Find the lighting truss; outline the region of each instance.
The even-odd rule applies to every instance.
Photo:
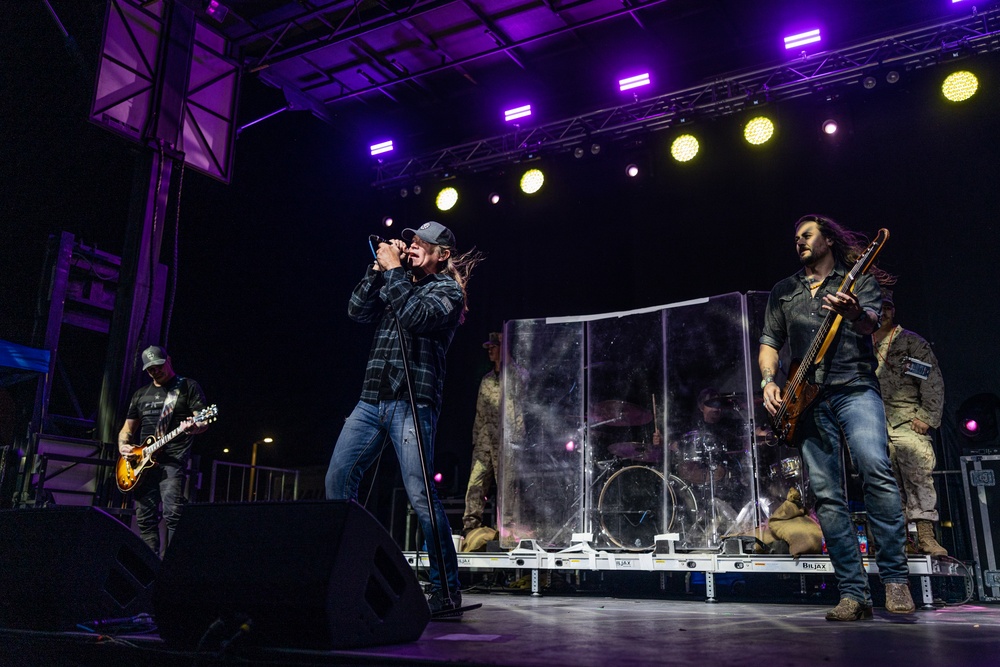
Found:
[[[734,114],[762,100],[774,102],[825,92],[833,88],[857,84],[872,71],[887,66],[908,69],[920,69],[956,59],[1000,50],[1000,7],[955,19],[916,27],[834,51],[822,52],[772,66],[729,74],[709,83],[672,92],[630,104],[608,108],[513,132],[378,164],[373,187],[384,187],[421,178],[432,178],[455,171],[477,172],[544,154],[566,152],[581,144],[598,139],[617,141],[635,135],[662,131],[697,118],[709,118]]]

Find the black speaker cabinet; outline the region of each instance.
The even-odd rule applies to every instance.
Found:
[[[90,507],[0,510],[0,627],[53,631],[76,630],[76,625],[152,613],[151,592],[160,561],[141,539],[115,518],[99,509]]]
[[[960,456],[966,499],[966,506],[975,562],[976,578],[979,601],[1000,602],[1000,525],[1000,456],[993,455]]]
[[[390,536],[366,510],[352,501],[316,501],[306,502],[187,505],[168,549],[152,596],[160,636],[170,644],[182,647],[217,645],[246,629],[239,641],[259,646],[322,649],[353,648],[418,640],[429,620],[429,611],[416,577]]]

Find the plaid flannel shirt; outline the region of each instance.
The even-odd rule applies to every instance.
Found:
[[[403,331],[404,342],[407,347],[417,403],[428,403],[440,411],[446,365],[445,356],[460,321],[464,305],[463,290],[452,277],[444,274],[429,274],[414,283],[410,273],[401,268],[380,272],[370,266],[364,278],[353,291],[348,307],[348,315],[352,320],[363,323],[378,323],[368,361],[360,400],[373,404],[378,402],[384,375],[388,380],[391,393],[397,396],[406,396],[406,388],[400,347],[392,310],[398,313]]]

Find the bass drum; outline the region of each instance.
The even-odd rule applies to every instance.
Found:
[[[668,479],[656,469],[644,466],[629,466],[615,472],[605,483],[598,500],[598,512],[603,533],[612,544],[629,551],[640,551],[652,549],[655,545],[654,535],[669,532],[681,533],[682,538],[698,520],[698,507],[695,495],[687,484],[677,476],[670,475]]]

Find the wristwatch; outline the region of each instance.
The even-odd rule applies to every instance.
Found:
[[[768,376],[763,378],[760,384],[760,388],[763,390],[766,386],[768,384],[775,381],[773,376]]]

